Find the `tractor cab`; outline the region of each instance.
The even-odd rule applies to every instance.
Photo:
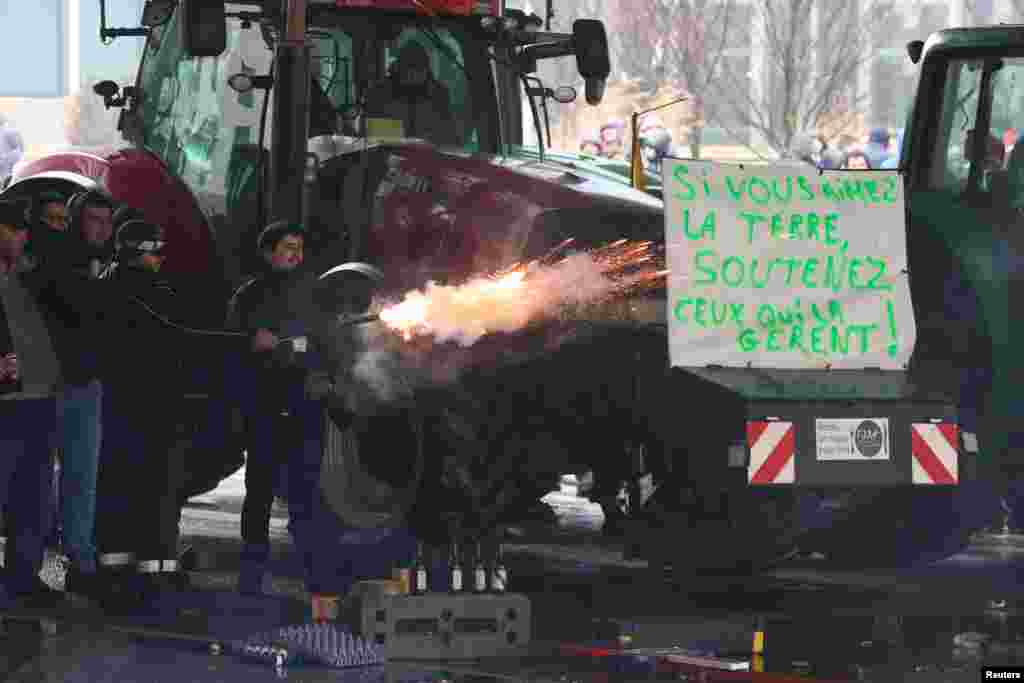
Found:
[[[514,10],[504,11],[499,2],[309,2],[286,22],[278,3],[265,3],[258,12],[248,3],[209,4],[182,3],[158,25],[151,27],[135,87],[121,100],[125,109],[119,126],[127,139],[161,159],[172,175],[182,178],[212,221],[229,280],[236,280],[256,263],[250,246],[258,226],[285,215],[310,225],[315,236],[313,252],[323,255],[325,267],[353,259],[387,261],[389,257],[366,252],[374,219],[365,210],[383,185],[395,147],[427,147],[436,151],[434,168],[457,158],[501,159],[522,145],[523,97],[529,97],[540,139],[541,110],[556,92],[529,78],[538,60],[575,55],[590,102],[599,102],[609,69],[604,28],[599,21],[578,20],[571,35],[540,32],[541,19]],[[413,181],[413,188],[433,193],[435,184]],[[115,97],[109,86],[103,96]],[[468,184],[473,174],[461,173]]]
[[[1016,390],[1024,366],[1012,343],[1022,329],[1013,307],[1024,270],[1021,231],[1024,225],[1024,149],[1016,144],[1016,132],[1024,123],[1024,47],[1024,27],[1001,26],[940,31],[923,44],[910,44],[910,57],[922,63],[918,90],[901,160],[908,196],[908,245],[910,280],[919,335],[913,361],[920,374],[948,373],[952,367],[960,376],[962,421],[974,424],[981,437],[984,460],[1001,468],[1019,469],[1024,463],[1024,434],[1019,425],[1024,406]]]

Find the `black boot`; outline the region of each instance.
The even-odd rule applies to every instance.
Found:
[[[270,553],[269,544],[245,544],[241,553],[238,584],[238,592],[244,595],[263,595]]]
[[[619,502],[615,497],[601,498],[599,503],[605,518],[601,530],[603,536],[613,538],[619,538],[627,536],[627,516],[620,507]]]
[[[101,606],[106,613],[112,615],[126,615],[137,611],[142,605],[144,596],[142,583],[139,576],[134,571],[126,570],[119,570],[103,577],[98,580],[109,582],[102,600]]]
[[[179,570],[186,572],[191,571],[196,571],[199,567],[199,556],[198,552],[193,546],[189,545],[184,548],[179,554],[178,561]]]
[[[13,595],[15,607],[33,610],[46,610],[57,609],[67,604],[65,593],[53,589],[38,578],[34,585],[28,590]]]
[[[144,596],[153,597],[170,592],[181,592],[189,590],[190,586],[188,574],[180,570],[177,560],[152,560],[140,562],[138,568]]]
[[[102,588],[97,589],[100,604],[104,612],[113,615],[127,614],[138,608],[140,603],[140,583],[135,570],[134,554],[128,553],[107,553],[100,555],[98,570],[94,582]]]
[[[107,600],[111,584],[99,571],[89,572],[84,572],[77,565],[72,565],[68,570],[65,580],[65,593],[86,599],[91,602],[102,606]]]

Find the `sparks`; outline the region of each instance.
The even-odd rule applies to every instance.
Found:
[[[575,241],[570,237],[539,259],[514,264],[498,272],[472,279],[460,285],[439,285],[431,281],[424,289],[407,292],[401,302],[380,310],[380,320],[409,342],[414,336],[429,335],[440,341],[454,340],[467,347],[487,334],[520,330],[536,319],[553,316],[567,305],[595,304],[661,287],[668,271],[657,267],[662,261],[652,242],[633,242],[622,239],[586,252],[564,255]]]

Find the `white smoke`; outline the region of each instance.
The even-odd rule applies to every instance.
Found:
[[[394,343],[394,334],[380,329],[378,324],[358,326],[355,333],[360,350],[355,352],[355,362],[351,369],[351,378],[350,397],[356,405],[351,407],[366,412],[369,407],[366,402],[370,400],[381,403],[391,403],[397,400],[408,397],[417,382],[413,372],[417,369],[404,361],[400,350]],[[370,392],[371,396],[366,396],[366,390]]]
[[[397,380],[399,376],[396,366],[396,360],[394,354],[383,350],[368,350],[359,354],[353,369],[353,376],[372,390],[379,400],[386,402],[392,402],[399,396],[401,385]]]

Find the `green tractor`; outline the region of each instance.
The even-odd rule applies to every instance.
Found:
[[[1024,271],[1021,230],[1024,201],[1024,147],[1006,148],[1024,114],[1024,93],[1018,86],[1017,72],[1024,68],[1024,54],[1018,48],[1024,27],[1003,26],[947,30],[908,45],[908,57],[921,68],[916,95],[904,132],[898,171],[905,199],[906,271],[917,335],[907,363],[899,369],[794,370],[702,367],[687,370],[740,400],[735,412],[747,412],[747,438],[737,439],[730,459],[734,465],[750,465],[753,421],[757,415],[791,415],[796,429],[796,483],[772,487],[775,498],[753,489],[746,502],[773,520],[780,537],[790,538],[797,549],[856,564],[907,564],[949,556],[965,546],[975,532],[994,526],[1012,530],[1020,521],[1024,402],[1018,394],[1023,365],[1013,342],[1024,318],[1012,310]],[[856,420],[877,414],[891,417],[894,464],[904,462],[903,475],[873,479],[882,468],[862,469],[857,464],[821,462],[822,417]],[[953,466],[960,473],[937,486],[916,485],[935,477],[918,453],[921,442],[897,435],[902,412],[934,414],[933,423],[948,421],[957,425]],[[666,172],[666,193],[680,190]],[[708,442],[711,452],[722,452],[722,445]],[[862,437],[860,426],[850,440]]]
[[[1008,532],[1021,524],[1024,402],[1018,394],[1024,365],[1014,348],[1024,317],[1013,310],[1024,269],[1021,210],[1024,206],[1024,146],[1012,146],[1024,112],[1024,92],[1019,87],[1018,70],[1024,69],[1024,53],[1019,48],[1024,26],[949,29],[908,45],[908,57],[921,68],[916,95],[905,129],[898,165],[905,203],[906,273],[917,336],[907,362],[899,368],[806,369],[723,367],[714,364],[674,369],[677,377],[660,394],[701,392],[706,406],[719,391],[725,407],[712,413],[736,415],[731,426],[703,420],[705,436],[681,433],[675,441],[698,440],[697,452],[723,454],[731,437],[730,468],[748,470],[730,484],[719,469],[718,480],[728,512],[718,515],[718,536],[700,531],[715,524],[691,524],[689,548],[704,548],[728,528],[750,545],[730,553],[763,558],[791,543],[794,551],[817,552],[834,561],[859,565],[912,564],[950,556],[965,546],[975,533],[994,526]],[[851,424],[850,442],[873,436],[860,420],[877,416],[891,428],[892,475],[878,464],[822,461],[823,424]],[[753,445],[779,417],[795,430],[795,445],[782,438],[764,463],[791,445],[796,469],[776,486],[749,486],[745,497],[739,490],[742,483],[765,483],[752,476]],[[939,446],[949,450],[956,477],[928,469],[922,440],[898,434],[917,421],[955,425]],[[664,543],[673,513],[661,512],[645,544],[653,557]],[[745,518],[761,517],[769,539],[740,533]],[[665,177],[665,195],[685,188],[670,176],[681,165],[675,163]],[[661,552],[663,562],[694,563],[677,551]],[[857,182],[856,171],[836,173],[837,183]],[[662,507],[679,511],[673,491]],[[696,477],[708,489],[714,473]],[[746,420],[746,434],[740,436],[742,415]],[[896,226],[878,225],[879,234]]]

